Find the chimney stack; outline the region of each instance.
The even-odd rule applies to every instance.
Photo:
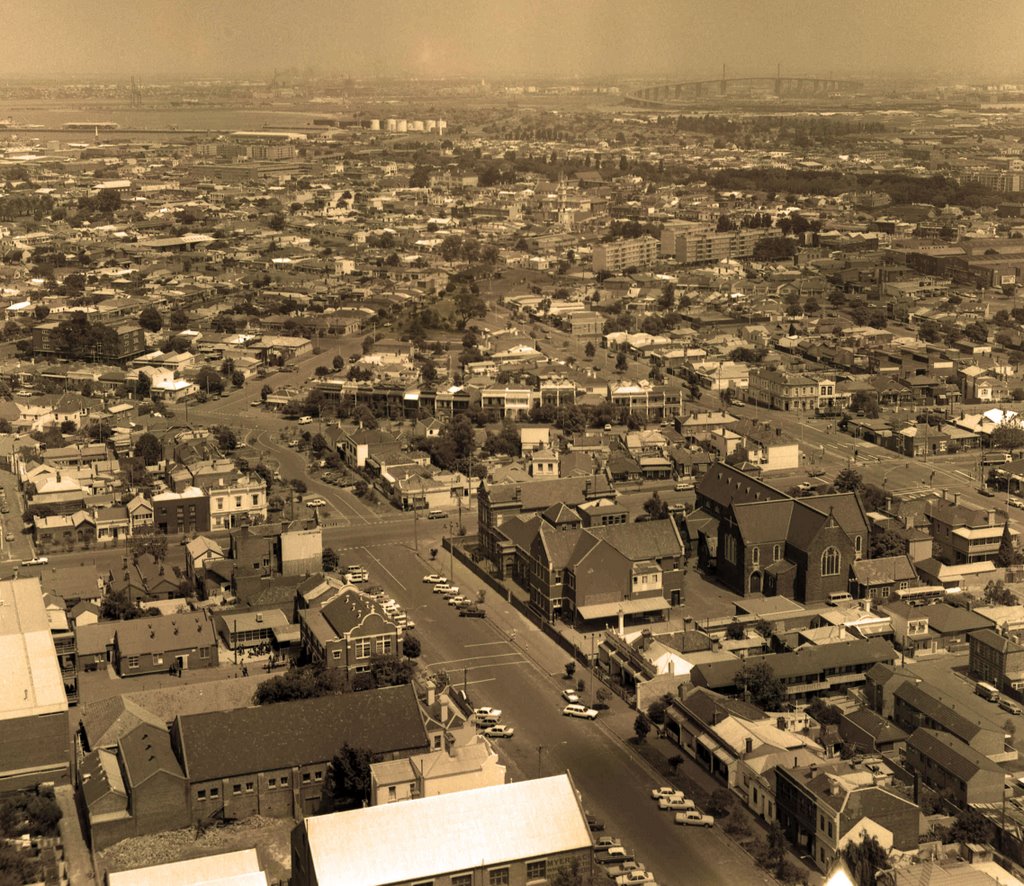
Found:
[[[434,680],[427,680],[427,703],[428,707],[433,706],[436,698],[436,686]]]

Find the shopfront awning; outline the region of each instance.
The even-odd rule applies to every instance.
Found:
[[[620,610],[626,615],[647,613],[667,610],[670,606],[669,602],[663,597],[652,597],[648,598],[630,599],[608,603],[579,606],[577,611],[584,620],[616,617]]]
[[[720,745],[717,741],[705,734],[697,736],[697,742],[712,754],[712,756],[724,765],[730,765],[736,761],[736,757]]]

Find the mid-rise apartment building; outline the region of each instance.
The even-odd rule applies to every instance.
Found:
[[[657,261],[659,252],[659,241],[653,237],[646,236],[638,238],[617,240],[593,246],[593,268],[595,272],[606,271],[617,275],[628,268],[642,268],[650,266]]]

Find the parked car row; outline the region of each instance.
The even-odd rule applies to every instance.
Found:
[[[689,826],[710,827],[714,825],[715,817],[703,813],[697,808],[693,800],[687,798],[682,791],[670,786],[663,786],[652,790],[651,795],[658,803],[660,809],[675,812],[674,822],[680,825]]]
[[[376,587],[368,590],[366,594],[380,604],[386,614],[399,628],[404,630],[415,628],[415,622],[411,620],[396,600],[389,598],[382,588]]]
[[[446,577],[440,574],[429,574],[423,576],[423,582],[433,585],[432,589],[433,593],[442,595],[443,599],[451,606],[458,610],[460,617],[473,617],[482,618],[486,617],[485,611],[466,596],[460,593],[460,587],[450,585]]]

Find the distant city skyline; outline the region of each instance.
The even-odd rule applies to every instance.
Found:
[[[1024,2],[1004,0],[975,4],[946,0],[863,0],[857,4],[782,0],[769,4],[724,0],[641,0],[629,3],[594,0],[496,2],[492,0],[454,0],[440,5],[397,1],[296,0],[285,4],[264,0],[168,3],[161,0],[45,0],[7,8],[0,38],[0,75],[8,77],[139,76],[150,80],[168,76],[268,77],[276,68],[362,77],[582,78],[713,77],[723,68],[737,76],[773,73],[780,64],[784,74],[915,78],[959,82],[1024,79],[1024,64],[1013,36],[1024,31]]]

